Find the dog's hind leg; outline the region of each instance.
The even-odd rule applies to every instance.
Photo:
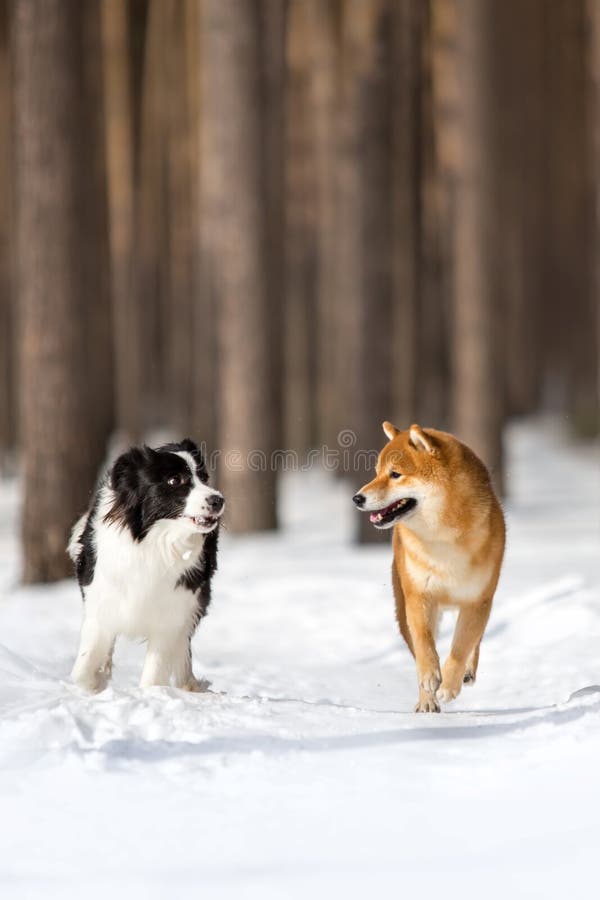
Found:
[[[395,561],[392,562],[392,583],[395,600],[396,616],[400,631],[411,653],[414,658],[415,654],[412,639],[408,625],[406,613],[405,599]]]
[[[94,619],[86,617],[82,627],[79,651],[70,677],[81,687],[92,692],[98,692],[105,688],[111,676],[112,670],[112,657],[115,640],[114,635],[103,631]]]

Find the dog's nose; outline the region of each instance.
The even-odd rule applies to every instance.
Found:
[[[363,507],[365,503],[366,499],[365,495],[361,493],[357,493],[351,498],[357,507]]]
[[[214,513],[221,511],[224,505],[224,499],[222,495],[218,494],[213,494],[208,497],[206,502],[211,511],[216,512]]]

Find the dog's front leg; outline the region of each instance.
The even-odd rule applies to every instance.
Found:
[[[142,673],[140,681],[140,687],[165,686],[170,684],[171,676],[174,666],[174,660],[176,649],[176,641],[170,636],[153,637],[149,639]]]
[[[200,685],[193,676],[190,637],[186,630],[174,636],[170,635],[149,640],[140,686],[145,687],[156,685],[168,685],[173,675],[175,686],[185,690],[194,691],[202,690]]]
[[[483,635],[491,610],[492,601],[487,599],[479,603],[466,605],[461,608],[457,621],[450,654],[443,667],[443,674],[442,683],[437,693],[438,699],[443,703],[448,702],[456,698],[460,692],[467,670],[468,662],[473,665],[471,680],[474,676],[479,654],[479,644]]]
[[[439,659],[435,645],[435,633],[438,617],[438,608],[436,603],[428,597],[424,597],[417,594],[408,594],[406,600],[406,613],[415,655],[419,687],[419,699],[415,709],[416,712],[439,712],[439,705],[436,699],[436,692],[441,682],[441,676]]]
[[[199,682],[194,676],[192,666],[191,637],[186,633],[182,640],[177,657],[175,661],[174,672],[175,686],[183,690],[194,692],[203,692],[206,688],[206,683]]]

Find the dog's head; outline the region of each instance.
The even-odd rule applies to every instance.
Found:
[[[370,520],[377,529],[392,528],[396,523],[412,519],[415,526],[420,518],[439,511],[441,498],[448,478],[448,439],[453,440],[450,435],[413,425],[407,431],[401,431],[388,422],[383,422],[383,429],[389,441],[379,455],[374,479],[362,487],[352,500],[359,509],[370,513]]]
[[[109,476],[109,485],[114,495],[114,501],[105,518],[107,522],[127,526],[136,541],[142,540],[155,523],[164,520],[176,520],[191,533],[206,534],[216,529],[225,506],[224,498],[221,493],[208,486],[208,474],[203,456],[194,441],[186,439],[181,442],[167,444],[156,449],[145,446],[132,448],[116,459]]]

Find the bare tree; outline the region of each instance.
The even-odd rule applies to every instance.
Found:
[[[14,6],[12,88],[15,144],[16,288],[19,304],[19,381],[24,493],[23,521],[24,581],[54,580],[70,572],[65,550],[69,528],[86,503],[105,449],[106,434],[101,434],[96,419],[100,373],[95,370],[102,355],[110,368],[110,346],[100,346],[109,331],[99,321],[107,312],[106,298],[92,279],[106,263],[101,226],[100,168],[91,143],[97,136],[85,111],[98,95],[89,82],[100,71],[85,58],[91,24],[85,16],[99,13],[96,4],[81,4],[75,0],[48,0],[42,7],[33,0],[17,0]],[[111,395],[110,380],[106,371],[105,387]],[[81,241],[85,241],[86,253],[81,253]],[[97,419],[106,422],[101,409]],[[95,347],[89,344],[94,330]]]
[[[454,210],[452,225],[453,242],[452,339],[452,419],[454,432],[479,454],[494,474],[497,484],[501,485],[502,441],[501,431],[504,415],[503,377],[500,365],[497,332],[502,320],[495,302],[492,240],[494,236],[494,135],[492,126],[493,102],[491,63],[491,46],[494,24],[493,0],[446,0],[449,14],[456,24],[453,48],[454,70],[453,122],[455,147],[453,197]]]
[[[416,418],[417,400],[416,366],[419,354],[417,345],[418,335],[420,227],[420,203],[421,169],[419,157],[422,71],[421,49],[423,16],[420,0],[402,0],[394,5],[392,103],[393,155],[392,172],[393,208],[392,212],[393,310],[392,398],[388,418],[406,427]]]
[[[284,347],[285,351],[285,390],[284,417],[286,446],[304,450],[316,444],[316,404],[317,322],[316,297],[316,217],[315,146],[313,131],[312,57],[311,6],[302,0],[292,0],[290,8],[287,55],[286,178],[286,245],[285,249],[286,271]]]
[[[537,407],[540,391],[540,356],[541,342],[538,337],[543,328],[545,301],[543,290],[544,205],[546,196],[544,72],[544,0],[522,0],[518,6],[519,27],[515,27],[515,3],[504,3],[496,8],[491,62],[496,100],[494,106],[496,160],[495,199],[497,226],[494,255],[498,261],[494,289],[505,315],[504,328],[504,345],[500,363],[505,370],[507,414],[525,414]]]
[[[600,5],[592,0],[587,0],[587,19],[590,31],[587,60],[591,87],[589,95],[590,143],[591,159],[590,174],[593,186],[594,210],[591,227],[593,243],[593,269],[591,273],[591,285],[589,293],[587,323],[589,327],[586,337],[586,350],[578,381],[580,385],[576,390],[575,408],[580,427],[588,434],[597,434],[600,430]]]
[[[10,107],[9,84],[8,12],[6,0],[0,1],[0,472],[3,468],[7,457],[16,446],[16,418],[15,401],[13,312],[11,295],[10,212],[11,201],[10,176],[10,134],[9,111]]]
[[[337,118],[338,112],[341,6],[340,0],[305,0],[303,6],[308,9],[311,58],[311,108],[313,123],[316,211],[316,270],[315,274],[316,308],[316,410],[320,440],[333,447],[343,419],[343,412],[340,408],[337,378],[341,373],[341,366],[336,365],[337,294],[335,288],[336,254],[336,202]]]
[[[133,262],[134,154],[133,96],[130,51],[130,19],[126,4],[119,0],[106,0],[101,4],[103,53],[103,69],[105,104],[105,135],[107,155],[108,189],[115,360],[115,377],[117,408],[117,425],[124,441],[135,441],[141,435],[141,346],[139,332],[142,315],[137,306],[138,295],[133,289],[132,268]]]
[[[203,215],[211,224],[210,254],[211,284],[217,307],[219,370],[218,380],[220,448],[237,456],[226,458],[219,479],[230,502],[229,526],[235,531],[258,530],[276,526],[276,474],[268,463],[264,472],[249,455],[261,449],[269,460],[279,432],[279,413],[273,397],[274,380],[281,376],[275,361],[279,356],[269,318],[273,311],[273,293],[269,281],[279,265],[277,244],[269,247],[273,215],[266,167],[269,158],[277,165],[274,145],[268,155],[264,73],[261,59],[262,37],[260,4],[236,0],[207,0],[203,9],[201,54],[202,58],[203,116],[207,139],[203,142]]]
[[[194,322],[194,309],[197,293],[195,260],[198,222],[198,193],[193,173],[198,157],[197,134],[192,116],[193,88],[190,73],[198,77],[198,62],[189,58],[196,44],[191,41],[197,34],[197,24],[190,20],[190,3],[177,0],[165,0],[165,24],[166,64],[165,83],[168,99],[166,114],[167,145],[166,152],[166,185],[168,240],[166,251],[166,295],[169,307],[164,326],[168,344],[166,359],[168,410],[173,424],[184,434],[195,432],[193,417],[195,364],[199,349],[195,343]],[[200,438],[208,439],[204,433]]]
[[[415,393],[415,412],[418,422],[438,427],[448,426],[450,372],[448,323],[450,315],[451,277],[451,211],[448,171],[449,161],[452,157],[452,139],[449,127],[447,91],[452,89],[453,81],[448,69],[452,59],[454,10],[447,0],[427,0],[419,4],[418,15],[420,70],[418,151],[420,163],[418,218],[418,283],[419,296],[414,325],[416,351],[413,376],[418,389]]]
[[[389,414],[391,402],[391,360],[393,348],[391,340],[393,279],[391,251],[392,211],[389,188],[391,181],[391,126],[390,122],[392,29],[391,4],[385,0],[365,4],[358,0],[346,0],[343,11],[342,80],[338,201],[337,307],[341,314],[337,324],[341,353],[339,363],[343,368],[337,383],[343,387],[343,427],[357,432],[357,449],[374,451],[382,445],[381,423]],[[360,517],[360,540],[377,540],[381,535]],[[372,467],[365,458],[352,477],[357,484],[365,483]]]

